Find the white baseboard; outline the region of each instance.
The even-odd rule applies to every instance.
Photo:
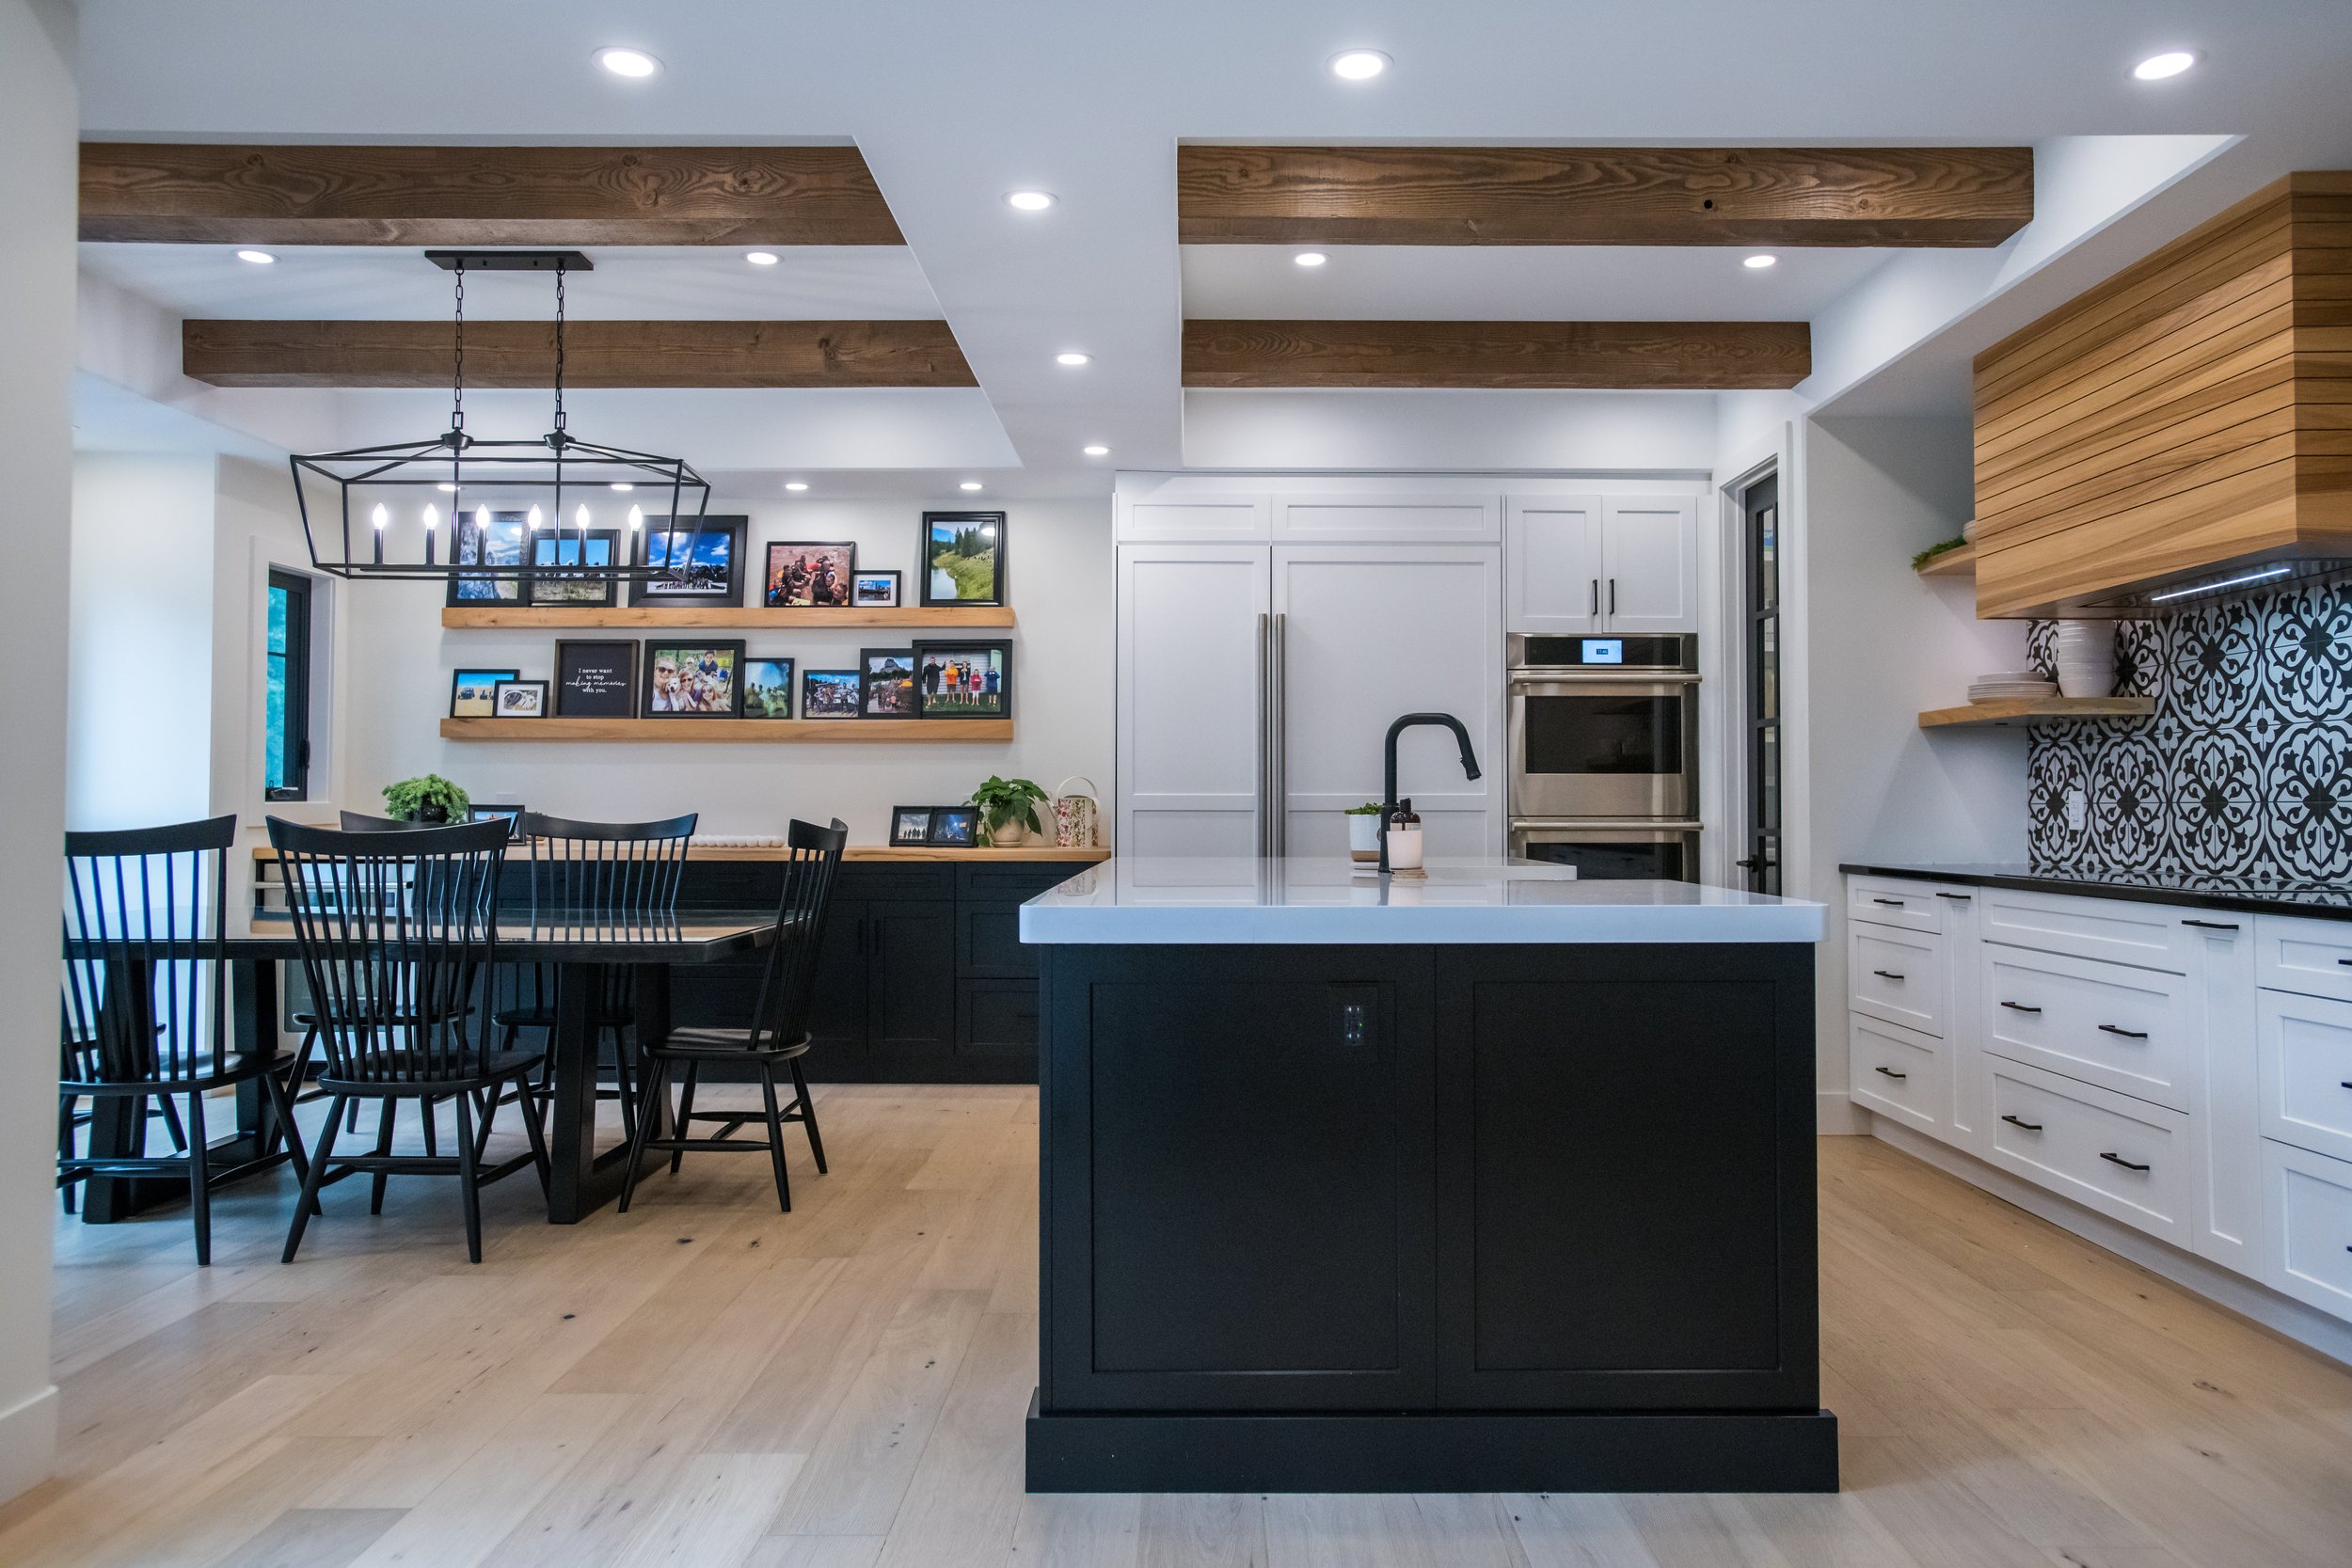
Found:
[[[1954,1176],[2328,1357],[2352,1366],[2352,1324],[2281,1294],[2242,1275],[2076,1204],[1892,1119],[1865,1112],[1870,1134],[1933,1166]]]
[[[1818,1090],[1817,1095],[1817,1133],[1820,1135],[1867,1135],[1870,1132],[1871,1114],[1853,1103],[1844,1090]]]
[[[0,1414],[0,1501],[14,1497],[44,1481],[53,1473],[56,1449],[58,1390],[53,1384]]]

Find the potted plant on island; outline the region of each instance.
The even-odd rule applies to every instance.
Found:
[[[1343,814],[1347,819],[1351,859],[1359,862],[1376,862],[1379,855],[1379,816],[1381,809],[1377,803],[1367,802],[1358,807],[1348,808]]]
[[[1043,832],[1037,810],[1050,800],[1045,791],[1032,780],[1019,779],[1008,780],[993,775],[973,792],[969,803],[981,811],[982,843],[993,847],[1005,847],[1024,843],[1031,832]]]
[[[450,824],[459,824],[469,820],[470,799],[461,787],[434,773],[397,782],[383,788],[388,815],[402,821]]]

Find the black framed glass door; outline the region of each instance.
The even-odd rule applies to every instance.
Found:
[[[1749,891],[1777,895],[1782,890],[1782,739],[1780,539],[1777,474],[1764,477],[1741,492],[1744,573],[1746,691],[1745,696],[1746,782],[1744,819],[1748,835],[1746,853],[1735,862],[1745,872]]]

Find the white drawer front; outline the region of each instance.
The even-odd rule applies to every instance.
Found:
[[[2180,924],[2185,911],[2170,907],[2117,899],[2067,896],[1990,888],[1982,890],[1981,933],[1984,941],[2015,944],[2036,950],[2186,973],[2197,932]]]
[[[2261,1148],[2265,1192],[2265,1240],[2264,1283],[2339,1317],[2352,1318],[2352,1164],[2265,1140]]]
[[[1989,1161],[2073,1200],[2184,1247],[2190,1243],[2190,1155],[2186,1117],[2031,1068],[1988,1056],[1981,1058],[1989,1076]]]
[[[2262,1135],[2344,1160],[2352,1160],[2352,1003],[2264,991],[2259,994],[2257,1037]]]
[[[1850,1090],[1851,1098],[1871,1109],[1944,1138],[1948,1135],[1949,1058],[1940,1040],[1865,1017],[1850,1018]]]
[[[1923,883],[1851,877],[1848,882],[1850,920],[1899,927],[1921,932],[1939,932],[1946,928],[1947,901],[1936,896],[1934,888]]]
[[[2323,921],[2268,914],[2253,917],[2257,942],[2257,982],[2261,987],[2352,1001],[2352,922]]]
[[[1854,1011],[1936,1036],[1945,1033],[1945,936],[1852,925],[1848,927],[1850,1005]]]
[[[2167,974],[1985,943],[1982,958],[1984,1050],[2186,1112],[2192,1015],[2183,979]]]

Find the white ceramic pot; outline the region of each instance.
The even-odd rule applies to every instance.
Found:
[[[1016,817],[991,834],[991,847],[1005,848],[1021,847],[1026,844],[1030,836],[1030,831],[1025,822]]]
[[[1377,861],[1379,848],[1378,817],[1375,814],[1359,814],[1347,816],[1349,846],[1352,859],[1358,861]]]

